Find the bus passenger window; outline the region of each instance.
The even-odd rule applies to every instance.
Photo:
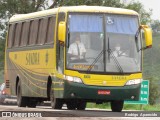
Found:
[[[9,32],[8,43],[8,48],[11,48],[12,46],[13,41],[14,37],[15,29],[15,24],[11,24],[9,28]]]
[[[28,41],[29,31],[30,22],[24,22],[22,25],[22,34],[20,44],[20,46],[26,46]]]
[[[54,17],[50,17],[48,23],[48,29],[47,34],[48,32],[47,37],[46,43],[53,43],[54,41],[54,36],[55,28],[55,24],[56,18]]]
[[[15,36],[14,43],[14,47],[18,47],[20,42],[21,32],[22,23],[17,23],[16,25]]]
[[[38,40],[38,44],[44,44],[46,40],[47,30],[48,22],[48,18],[46,19],[42,19],[41,18],[39,27]]]
[[[30,31],[29,44],[30,45],[35,45],[36,43],[38,31],[38,28],[39,20],[35,20],[31,22]]]

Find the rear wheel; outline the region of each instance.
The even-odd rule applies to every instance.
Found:
[[[21,84],[22,83],[18,82],[17,89],[17,103],[18,107],[26,107],[27,103],[27,98],[22,96],[22,91]]]
[[[37,104],[37,101],[31,98],[28,98],[28,101],[27,106],[31,108],[35,108]]]
[[[111,101],[111,108],[113,112],[121,112],[123,108],[124,101],[123,100],[121,101]]]

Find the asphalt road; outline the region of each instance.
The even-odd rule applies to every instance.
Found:
[[[9,117],[14,120],[16,117],[16,120],[19,119],[27,120],[30,119],[37,120],[37,116],[38,118],[38,120],[43,120],[41,119],[50,120],[48,119],[57,120],[82,120],[80,119],[87,120],[127,120],[160,120],[160,112],[154,112],[148,111],[150,112],[142,111],[129,111],[115,112],[111,112],[111,110],[101,109],[86,109],[85,111],[75,110],[67,110],[65,106],[64,106],[62,110],[55,110],[53,109],[49,106],[37,106],[36,108],[32,108],[16,107],[18,106],[12,103],[11,104],[5,103],[7,104],[0,105],[0,116],[2,116],[0,119],[7,120],[8,120]]]

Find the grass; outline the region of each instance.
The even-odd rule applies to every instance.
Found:
[[[160,104],[152,105],[145,105],[131,104],[124,104],[123,110],[138,110],[147,111],[151,111],[160,112]],[[110,103],[105,103],[97,105],[98,104],[92,103],[87,103],[87,108],[92,108],[107,109],[112,109],[110,107]]]

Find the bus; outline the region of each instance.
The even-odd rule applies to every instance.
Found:
[[[26,14],[18,14],[11,17],[9,21],[8,33],[6,41],[5,58],[5,78],[6,88],[9,94],[17,96],[17,105],[20,107],[36,107],[37,102],[50,101],[52,109],[62,109],[63,104],[67,104],[67,109],[72,110],[85,110],[87,101],[99,104],[110,102],[112,111],[117,112],[121,112],[124,104],[124,100],[139,100],[141,81],[142,83],[142,52],[143,50],[152,46],[152,30],[146,25],[141,25],[138,13],[132,10],[117,8],[97,6],[64,6],[62,7]],[[70,45],[75,41],[77,34],[80,39],[80,43],[83,43],[83,48],[85,52],[84,57],[81,59],[80,57],[75,60],[71,60],[69,53]],[[115,47],[118,43],[122,48],[117,48],[122,51],[119,56],[114,55]],[[77,49],[73,47],[72,53]]]

